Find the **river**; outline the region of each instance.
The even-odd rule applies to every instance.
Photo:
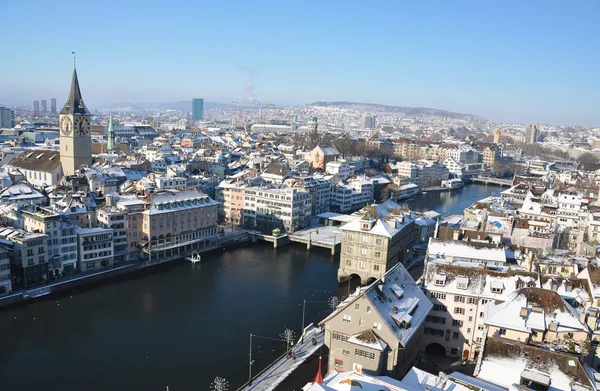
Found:
[[[275,250],[266,244],[204,255],[202,265],[177,262],[124,278],[37,301],[25,306],[11,308],[0,312],[0,389],[7,391],[45,389],[68,391],[95,390],[165,390],[168,385],[171,391],[207,390],[215,376],[226,377],[233,391],[248,378],[249,333],[276,339],[287,326],[299,334],[302,320],[302,303],[306,298],[306,323],[317,322],[329,311],[326,300],[333,295],[345,295],[346,288],[338,286],[335,279],[340,257],[332,257],[327,250],[317,249],[307,252],[303,246],[293,245]],[[442,214],[461,213],[465,207],[482,198],[500,193],[501,188],[493,186],[469,185],[453,193],[429,193],[408,203],[415,210],[436,210]],[[271,340],[255,338],[253,346],[254,371],[259,370],[285,350],[282,344]]]

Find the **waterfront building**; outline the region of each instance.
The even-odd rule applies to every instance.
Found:
[[[309,226],[310,224],[312,212],[312,197],[310,192],[298,189],[281,186],[269,185],[263,187],[253,186],[246,187],[244,190],[243,211],[244,226],[251,229],[256,229],[270,234],[273,229],[278,228],[287,232],[293,232]]]
[[[113,229],[114,255],[114,261],[117,263],[122,262],[128,259],[129,246],[128,245],[128,234],[126,225],[127,219],[127,212],[118,208],[115,206],[106,206],[96,211],[98,226],[102,228]],[[108,195],[105,197],[113,197]],[[112,201],[108,203],[112,204]]]
[[[382,276],[395,265],[404,261],[407,257],[411,247],[416,238],[415,224],[409,213],[402,211],[399,205],[389,200],[383,203],[367,206],[354,214],[356,219],[342,226],[342,240],[340,262],[338,273],[338,280],[347,279],[357,275],[363,284],[367,283]]]
[[[56,277],[73,274],[77,267],[77,236],[76,227],[70,220],[59,214],[49,209],[40,207],[32,207],[21,211],[22,224],[18,223],[25,231],[30,232],[42,233],[47,235],[47,256],[49,273]]]
[[[12,291],[12,283],[11,266],[9,250],[3,247],[0,241],[0,297],[10,294]]]
[[[79,272],[95,270],[112,267],[114,263],[114,232],[112,229],[100,228],[77,228],[78,249],[79,261]]]
[[[332,176],[322,176],[314,175],[316,176],[294,177],[287,180],[286,184],[310,193],[312,198],[312,215],[315,215],[328,212],[330,207],[332,191]]]
[[[39,233],[33,233],[11,227],[5,227],[0,230],[0,243],[5,244],[11,251],[12,274],[15,281],[16,286],[22,288],[28,288],[48,281],[47,235]]]
[[[202,121],[204,118],[203,103],[203,99],[197,98],[193,98],[192,101],[192,120],[195,121]]]
[[[353,370],[358,365],[361,370],[372,375],[384,375],[400,378],[409,370],[422,349],[424,322],[432,307],[431,301],[427,298],[402,265],[398,264],[370,285],[366,287],[359,288],[339,305],[333,313],[319,323],[325,326],[325,343],[329,350],[328,372]]]
[[[116,206],[118,210],[125,212],[126,218],[127,247],[126,260],[138,260],[141,256],[141,250],[142,234],[143,216],[142,212],[147,208],[148,203],[145,201],[137,198],[137,196],[118,196],[118,200],[116,202]],[[113,204],[112,200],[109,204]]]
[[[189,190],[179,191],[173,190],[153,193],[143,198],[148,204],[145,210],[141,212],[141,220],[142,224],[138,224],[138,230],[139,244],[145,253],[149,255],[156,251],[167,251],[171,253],[183,251],[188,251],[188,255],[193,250],[212,245],[217,234],[217,221],[218,203],[204,194]]]
[[[63,168],[61,162],[60,152],[51,150],[25,150],[13,158],[7,163],[7,167],[18,171],[23,174],[25,180],[30,184],[39,188],[44,188],[50,186],[57,186],[63,178]]]
[[[84,192],[74,191],[75,192],[70,192],[51,203],[51,207],[53,210],[70,218],[73,223],[79,227],[84,228],[91,228],[96,222],[96,205],[94,200]]]
[[[501,151],[497,144],[498,143],[492,144],[480,144],[475,147],[481,152],[482,162],[484,168],[489,169],[494,169],[495,164],[501,161]]]
[[[3,107],[0,106],[0,128],[13,128],[15,125],[15,115],[14,110]]]
[[[329,146],[325,147],[317,146],[311,151],[310,156],[310,161],[312,168],[324,170],[327,163],[337,160],[339,157],[339,152],[333,146]]]

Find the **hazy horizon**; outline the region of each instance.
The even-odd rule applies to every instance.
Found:
[[[132,5],[109,0],[100,7],[91,3],[79,3],[74,8],[35,0],[27,3],[7,2],[0,4],[0,11],[7,16],[4,29],[15,32],[3,47],[14,59],[4,62],[4,71],[0,75],[0,104],[32,104],[33,100],[56,98],[58,107],[65,101],[73,69],[71,51],[77,52],[77,67],[84,99],[90,109],[116,103],[175,102],[200,97],[209,102],[227,103],[252,99],[283,105],[300,105],[318,101],[344,101],[431,108],[475,115],[497,122],[600,126],[600,114],[595,106],[600,99],[600,80],[597,69],[600,55],[595,48],[600,40],[600,28],[594,20],[600,12],[600,3],[592,0],[578,2],[576,6],[560,2],[534,1],[476,2],[471,1],[412,3],[382,2],[373,7],[345,2],[281,3],[277,2],[179,3],[165,5],[154,0]],[[47,20],[69,20],[47,29]],[[25,16],[28,28],[21,26]]]

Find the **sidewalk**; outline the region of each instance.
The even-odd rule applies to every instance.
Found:
[[[324,334],[319,328],[314,328],[304,336],[304,343],[299,342],[293,349],[296,356],[295,360],[286,356],[282,357],[266,370],[255,378],[253,380],[251,385],[245,385],[237,391],[272,391],[299,366],[307,359],[313,355],[324,343]],[[317,339],[317,344],[313,346],[312,341],[313,337]]]

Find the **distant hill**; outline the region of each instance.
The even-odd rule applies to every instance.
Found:
[[[108,105],[103,105],[97,108],[101,110],[106,109],[111,109],[117,111],[140,111],[156,109],[166,110],[171,109],[175,110],[188,111],[192,111],[191,100],[190,101],[168,102],[148,102],[142,103],[118,102]],[[234,106],[233,105],[226,103],[209,102],[205,101],[204,106],[205,109],[228,107]]]
[[[476,122],[486,122],[487,120],[481,117],[469,114],[463,114],[442,110],[429,108],[415,107],[410,107],[387,105],[366,103],[346,102],[327,102],[317,101],[307,106],[334,107],[353,109],[365,112],[370,112],[375,113],[379,112],[403,114],[407,116],[434,116],[448,118],[452,118],[468,120]]]

